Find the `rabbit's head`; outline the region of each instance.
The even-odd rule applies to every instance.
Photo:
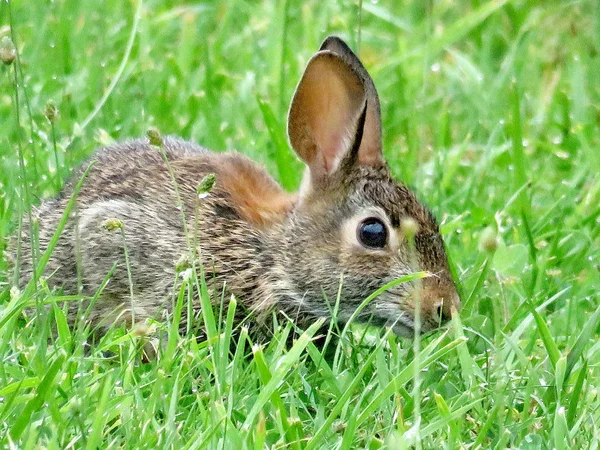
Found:
[[[295,301],[299,311],[327,317],[333,309],[340,290],[338,318],[342,321],[347,320],[363,300],[385,284],[417,271],[428,271],[431,275],[425,279],[395,285],[372,301],[357,317],[363,321],[376,325],[392,326],[398,334],[411,334],[415,324],[415,304],[420,304],[421,329],[425,331],[435,328],[450,317],[453,309],[458,309],[461,303],[449,269],[443,242],[436,221],[430,212],[406,186],[393,180],[382,153],[380,105],[373,81],[358,59],[342,40],[330,36],[308,64],[294,96],[289,113],[288,132],[292,146],[307,166],[299,197],[286,238],[290,246],[288,274],[291,291],[299,293]],[[406,224],[410,222],[415,239],[407,238]]]

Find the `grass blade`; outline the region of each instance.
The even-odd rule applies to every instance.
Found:
[[[414,366],[414,362],[411,362],[395,377],[391,380],[389,384],[377,394],[367,406],[363,410],[358,420],[359,424],[365,421],[377,408],[382,401],[395,393],[398,386],[403,386],[413,378],[415,370]],[[422,352],[421,369],[426,367],[454,349],[464,342],[464,339],[455,339],[437,351],[433,352],[433,349],[442,341],[443,335],[425,348]]]
[[[247,431],[251,428],[259,412],[278,387],[288,373],[293,364],[297,362],[300,356],[314,335],[324,323],[322,319],[316,322],[307,329],[296,341],[288,353],[282,358],[268,383],[261,391],[247,417],[243,425],[243,429]]]
[[[46,374],[40,383],[35,396],[28,402],[23,410],[16,419],[10,431],[10,435],[13,440],[17,440],[22,434],[31,422],[31,417],[33,413],[41,409],[46,399],[55,383],[55,379],[59,371],[62,367],[66,359],[66,355],[62,352],[51,365]]]
[[[91,427],[91,431],[87,437],[87,441],[86,450],[93,450],[102,447],[102,443],[104,440],[102,437],[103,432],[108,416],[106,409],[109,395],[111,391],[113,384],[112,376],[107,376],[105,379],[100,396],[100,399],[95,410],[96,412]]]
[[[272,157],[276,164],[280,182],[285,189],[289,191],[295,188],[298,183],[297,174],[301,172],[295,169],[299,166],[298,162],[289,149],[283,127],[278,121],[269,104],[257,97],[257,101],[274,148],[274,152]]]
[[[536,323],[543,343],[546,349],[548,356],[553,367],[555,367],[557,362],[561,355],[555,342],[545,322],[541,316],[536,310],[532,310],[533,315]]]
[[[567,364],[566,368],[565,379],[568,379],[575,365],[581,356],[586,345],[591,341],[595,334],[600,320],[600,304],[584,326],[571,350],[567,356]]]
[[[567,417],[567,423],[569,428],[572,428],[579,412],[578,409],[578,405],[581,394],[583,387],[584,382],[588,375],[587,371],[588,367],[587,361],[584,361],[582,368],[581,368],[574,387],[569,398],[569,403]]]

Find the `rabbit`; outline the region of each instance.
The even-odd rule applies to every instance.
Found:
[[[268,328],[273,316],[291,318],[301,329],[322,318],[329,324],[339,294],[336,322],[345,324],[363,300],[385,284],[416,271],[429,271],[429,277],[396,285],[375,298],[357,315],[356,321],[389,328],[398,335],[412,335],[417,325],[422,332],[436,329],[460,309],[460,299],[448,265],[446,251],[435,218],[408,187],[393,180],[383,155],[380,104],[374,83],[356,55],[339,37],[329,36],[307,64],[290,105],[287,131],[292,148],[307,167],[298,193],[286,193],[261,166],[236,151],[217,153],[176,137],[164,137],[158,150],[147,138],[123,142],[98,150],[91,159],[95,161],[77,196],[76,205],[46,267],[47,284],[69,294],[94,295],[112,270],[112,276],[86,318],[99,328],[121,323],[130,326],[150,318],[161,319],[172,309],[173,293],[181,282],[174,263],[190,251],[202,262],[209,284],[234,296],[252,318],[251,326]],[[39,225],[39,247],[46,249],[85,166],[76,173],[57,198],[45,202],[33,213]],[[205,198],[199,199],[196,187],[207,174],[215,174],[215,185]],[[32,263],[24,256],[20,265],[20,285],[32,278]],[[406,219],[415,226],[414,242],[405,237],[400,226]],[[31,252],[27,224],[22,227],[22,256]],[[72,302],[67,320],[73,323],[81,306]],[[420,322],[415,323],[418,303]],[[196,298],[196,314],[201,309]]]

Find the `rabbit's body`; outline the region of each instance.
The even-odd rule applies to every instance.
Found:
[[[158,318],[171,307],[173,290],[177,281],[176,262],[192,251],[209,271],[208,282],[221,287],[226,283],[228,291],[244,301],[249,309],[261,302],[265,304],[274,296],[270,291],[278,285],[269,273],[278,271],[274,263],[281,248],[268,245],[274,232],[270,226],[282,221],[290,214],[294,197],[284,192],[261,167],[239,153],[213,153],[194,144],[176,138],[166,137],[161,147],[170,164],[165,163],[160,151],[146,140],[135,140],[105,148],[94,155],[95,164],[89,173],[78,196],[77,205],[46,268],[46,273],[52,274],[50,281],[70,293],[78,292],[78,285],[85,296],[94,296],[115,264],[114,272],[91,313],[90,320],[106,326],[119,319],[127,321],[133,316],[137,323],[150,317]],[[46,248],[63,214],[72,190],[72,184],[67,186],[59,198],[43,203],[35,214],[39,224],[39,243],[41,250]],[[199,199],[197,192],[198,182],[209,174],[215,174],[217,182],[207,198]],[[24,258],[21,267],[22,285],[32,277],[30,258]],[[26,224],[23,228],[23,256],[30,253]],[[116,218],[122,225],[122,232],[110,224]],[[74,303],[71,310],[73,320],[80,306]],[[131,307],[130,284],[133,291],[133,315],[129,313]],[[127,269],[125,251],[128,255],[131,283]],[[72,179],[77,181],[82,171]]]
[[[345,322],[368,295],[387,283],[418,270],[430,271],[433,276],[422,281],[400,284],[379,296],[360,313],[359,320],[392,327],[399,332],[409,332],[414,328],[416,297],[420,305],[422,330],[433,329],[460,305],[436,222],[410,190],[393,180],[382,155],[379,103],[372,81],[354,54],[337,38],[328,38],[309,64],[299,85],[291,107],[288,129],[293,148],[309,167],[299,195],[288,194],[257,164],[237,153],[213,153],[194,144],[174,138],[165,138],[161,147],[170,164],[166,164],[159,149],[142,139],[101,149],[77,199],[77,205],[46,268],[51,285],[62,286],[65,292],[76,293],[79,285],[87,296],[94,294],[114,267],[114,272],[91,312],[90,321],[105,326],[119,320],[130,324],[151,317],[160,319],[170,308],[179,281],[174,262],[190,253],[202,263],[208,280],[218,293],[225,286],[261,324],[275,311],[293,319],[302,327],[321,317],[330,318],[339,292],[338,320]],[[38,212],[40,249],[45,249],[62,216],[72,192],[71,184],[58,199],[43,203]],[[208,196],[199,199],[196,188],[203,177],[214,172],[217,182]],[[413,248],[403,235],[400,223],[408,217],[418,225]],[[21,265],[22,283],[32,276],[31,264],[24,258]],[[23,235],[24,255],[28,255],[29,236]],[[110,226],[112,218],[120,221],[122,228]],[[71,319],[79,306],[73,305]]]

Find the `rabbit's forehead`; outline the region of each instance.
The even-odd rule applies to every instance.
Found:
[[[419,226],[420,234],[427,235],[434,235],[438,233],[438,226],[434,217],[428,208],[421,203],[413,192],[406,186],[396,182],[390,177],[383,178],[381,177],[361,178],[354,191],[354,204],[366,207],[375,207],[384,211],[393,227],[398,228],[404,219],[410,218],[416,221]]]

